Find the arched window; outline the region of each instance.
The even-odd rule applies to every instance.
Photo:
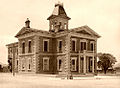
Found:
[[[22,45],[22,52],[24,55],[25,51],[25,42],[23,42]]]
[[[67,29],[67,24],[65,22],[64,27],[64,29]]]
[[[54,26],[52,24],[51,26],[51,30],[54,30]]]
[[[32,52],[31,45],[31,41],[29,41],[28,44],[28,53],[31,53]]]

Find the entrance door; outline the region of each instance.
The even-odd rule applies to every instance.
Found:
[[[83,73],[84,66],[83,68],[84,64],[84,60],[82,56],[81,58],[80,62],[81,61],[80,63],[81,67],[80,65],[81,69],[81,73]]]
[[[92,72],[92,57],[89,57],[89,72]]]

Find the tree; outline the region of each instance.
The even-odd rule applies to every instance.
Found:
[[[0,72],[2,72],[2,65],[0,63]]]
[[[115,65],[116,59],[113,55],[112,55],[108,53],[98,53],[98,59],[99,57],[98,66],[100,69],[101,67],[104,72],[105,75],[109,67],[113,67],[114,63]]]

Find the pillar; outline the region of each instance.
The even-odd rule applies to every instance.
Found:
[[[84,49],[84,70],[83,71],[85,75],[86,72],[86,57],[85,53],[86,51]]]
[[[88,68],[89,64],[88,58],[89,59],[87,56],[86,60],[86,64],[87,62],[86,67],[87,65],[86,70],[88,74],[89,71],[89,66]]]
[[[81,65],[80,67],[81,60],[80,55],[80,50],[79,52],[79,58],[78,62],[79,68],[79,74],[81,71],[80,72],[81,68],[80,70]]]
[[[92,73],[94,73],[94,56],[93,54],[92,61]]]

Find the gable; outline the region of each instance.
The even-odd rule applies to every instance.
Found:
[[[23,27],[16,35],[15,37],[17,37],[21,35],[33,32],[34,32],[36,31],[30,28]]]
[[[72,32],[74,32],[87,35],[96,36],[98,38],[101,36],[99,35],[94,31],[92,29],[85,25],[85,26],[80,27],[69,30]]]
[[[84,30],[80,30],[82,31],[76,31],[76,33],[84,34],[91,35],[91,34]]]

